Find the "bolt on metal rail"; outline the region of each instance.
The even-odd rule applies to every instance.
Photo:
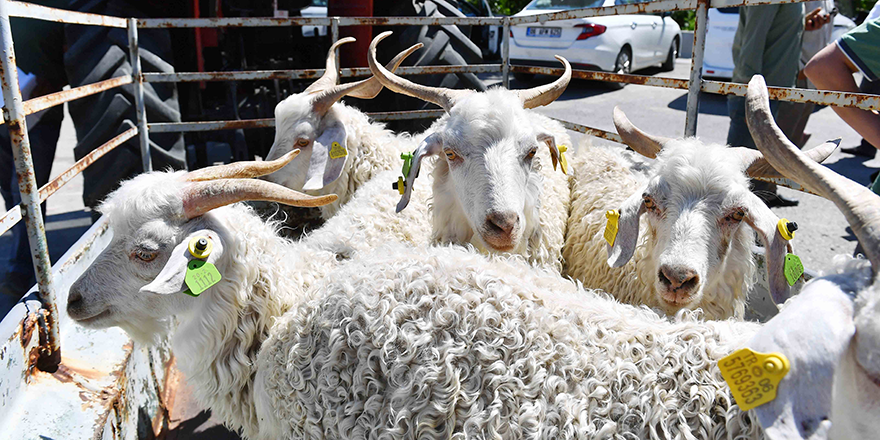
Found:
[[[510,65],[510,25],[611,15],[696,10],[695,44],[689,80],[637,75],[575,70],[572,77],[688,90],[684,135],[692,137],[696,133],[699,93],[746,95],[747,85],[703,80],[702,65],[709,8],[791,3],[805,0],[667,0],[574,10],[518,17],[386,17],[268,18],[256,17],[234,18],[198,18],[142,19],[115,17],[64,10],[16,1],[0,0],[0,36],[2,91],[5,102],[1,119],[9,128],[22,200],[22,204],[0,216],[0,235],[24,218],[27,227],[42,309],[34,312],[46,337],[45,343],[41,342],[40,359],[36,365],[45,371],[54,371],[60,360],[60,338],[58,332],[58,315],[47,243],[40,207],[43,201],[102,156],[132,138],[138,136],[144,171],[151,171],[148,133],[209,131],[245,128],[274,127],[274,119],[161,123],[149,123],[143,97],[143,82],[186,82],[314,78],[322,75],[325,69],[219,72],[142,73],[137,36],[138,29],[171,28],[268,27],[310,25],[329,26],[332,41],[339,40],[339,26],[378,25],[490,25],[502,27],[502,63],[465,66],[435,66],[401,67],[397,74],[412,75],[442,73],[501,73],[503,87],[508,88],[510,72],[560,75],[562,69]],[[132,74],[74,88],[22,102],[18,81],[13,42],[9,20],[9,16],[22,17],[73,24],[121,28],[127,30]],[[134,84],[137,125],[94,150],[42,188],[36,187],[25,116],[39,111],[127,84]],[[771,99],[874,110],[880,110],[880,95],[769,87]],[[371,113],[375,120],[435,118],[444,114],[439,110]],[[568,129],[617,142],[621,141],[618,134],[568,121],[560,121]],[[367,67],[340,70],[340,77],[362,77],[371,75]],[[786,179],[773,179],[778,183],[803,191],[799,185]]]

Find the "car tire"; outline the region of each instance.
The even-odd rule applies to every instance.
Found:
[[[665,62],[661,64],[661,71],[666,72],[673,71],[675,66],[675,61],[678,57],[680,44],[679,46],[678,38],[677,37],[673,39]]]
[[[619,53],[616,59],[613,73],[623,74],[627,74],[631,73],[632,67],[632,59],[631,50],[628,46],[624,46]],[[607,82],[610,88],[617,90],[624,88],[628,83]]]
[[[516,72],[512,74],[516,80],[523,83],[529,83],[533,81],[535,77],[535,74],[525,73]]]

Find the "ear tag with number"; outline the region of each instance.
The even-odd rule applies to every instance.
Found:
[[[331,143],[331,147],[329,151],[329,155],[331,159],[336,159],[344,157],[348,155],[347,149],[338,142],[335,141]]]
[[[785,278],[790,286],[793,286],[798,279],[804,274],[804,268],[800,259],[796,254],[787,253],[785,257],[783,270]]]
[[[747,348],[742,348],[719,360],[718,365],[723,377],[730,388],[736,402],[743,411],[751,409],[771,401],[776,397],[779,384],[791,368],[787,358],[781,353],[760,353]]]
[[[408,177],[412,167],[412,162],[414,155],[411,153],[401,153],[400,157],[403,161],[402,172],[403,176],[399,177],[398,178],[397,182],[393,182],[392,187],[393,189],[398,191],[400,195],[404,195],[406,187],[406,180]]]
[[[222,278],[215,265],[205,260],[211,253],[213,249],[213,243],[209,238],[203,237],[194,237],[188,245],[189,251],[196,259],[190,260],[187,264],[186,272],[184,281],[188,288],[183,293],[197,297],[208,288],[219,282]]]
[[[604,233],[604,237],[610,246],[613,246],[615,241],[618,230],[619,212],[616,210],[608,210],[605,215],[607,220],[605,229]]]
[[[562,172],[565,174],[567,174],[568,165],[565,153],[567,150],[567,146],[563,144],[558,146],[559,156],[559,160]]]

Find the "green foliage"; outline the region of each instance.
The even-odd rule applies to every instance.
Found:
[[[488,0],[493,13],[503,15],[512,15],[520,11],[528,4],[530,0]]]
[[[691,10],[685,11],[678,11],[672,12],[671,17],[678,23],[682,30],[695,30],[695,11]]]
[[[877,0],[853,0],[853,5],[856,13],[864,11],[865,12],[869,12],[873,7]]]

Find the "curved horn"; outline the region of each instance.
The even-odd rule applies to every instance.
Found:
[[[368,58],[369,66],[375,77],[380,83],[394,92],[403,94],[434,103],[440,106],[448,113],[454,105],[456,101],[474,92],[469,90],[458,90],[420,85],[395,75],[380,65],[376,59],[376,48],[378,43],[393,33],[390,30],[377,35],[370,44]]]
[[[757,178],[761,177],[768,178],[778,178],[785,177],[771,166],[759,151],[743,147],[731,147],[730,150],[740,157],[742,163],[742,167],[749,177]],[[815,162],[821,163],[829,157],[837,148],[842,139],[838,139],[824,143],[812,149],[802,152],[806,157]]]
[[[755,74],[748,85],[746,114],[748,126],[758,147],[763,153],[768,162],[783,174],[831,200],[843,213],[862,245],[866,255],[871,262],[875,277],[880,271],[880,197],[865,187],[839,175],[827,168],[809,160],[788,140],[776,124],[770,112],[768,91],[763,77]]]
[[[335,42],[328,51],[326,62],[325,71],[321,78],[320,78],[305,89],[303,93],[307,94],[319,92],[330,88],[338,84],[338,71],[339,67],[337,62],[336,49],[341,45],[356,41],[356,39],[352,37],[345,37]]]
[[[529,89],[519,90],[517,94],[523,102],[523,107],[527,109],[549,104],[558,98],[565,90],[571,79],[571,67],[569,62],[563,57],[555,55],[556,59],[563,63],[565,69],[563,73],[557,80],[552,83]]]
[[[349,95],[359,98],[366,99],[370,99],[376,96],[381,90],[383,86],[374,76],[364,80],[334,86],[316,93],[312,98],[312,107],[315,112],[322,115],[328,111],[331,106],[337,102],[343,97]],[[392,70],[396,70],[405,58],[423,46],[420,42],[395,56],[387,66]]]
[[[220,179],[239,178],[253,178],[267,175],[279,170],[288,164],[294,158],[299,154],[300,150],[296,149],[289,152],[277,159],[270,161],[242,161],[229,164],[208,167],[190,172],[183,175],[183,180],[191,182],[207,181]]]
[[[626,144],[641,155],[651,158],[655,158],[665,144],[673,139],[660,136],[650,135],[642,131],[633,125],[619,107],[615,106],[613,113],[613,121],[618,133]]]
[[[190,183],[185,187],[182,199],[185,218],[191,219],[223,206],[242,201],[270,201],[298,207],[313,207],[322,206],[334,202],[338,197],[334,194],[315,197],[304,194],[276,184],[261,180],[245,179],[225,179]]]

